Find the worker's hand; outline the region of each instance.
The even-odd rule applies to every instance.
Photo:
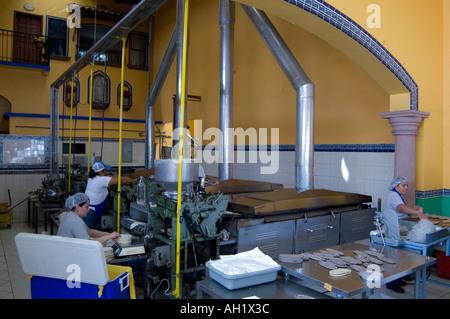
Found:
[[[114,233],[110,233],[110,239],[115,240],[120,237],[120,234],[116,232],[112,232]]]
[[[428,215],[424,214],[421,212],[419,212],[418,215],[419,219],[424,219],[428,220]]]

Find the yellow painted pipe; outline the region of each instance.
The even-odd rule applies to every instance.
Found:
[[[91,146],[91,125],[92,111],[92,107],[93,87],[92,89],[93,81],[93,63],[91,63],[90,75],[90,79],[89,102],[89,113],[88,132],[88,157],[87,161],[88,165],[87,164],[88,172],[89,172],[91,166],[90,166]]]
[[[120,232],[120,212],[121,208],[120,204],[121,200],[121,174],[122,152],[122,130],[123,108],[123,103],[124,81],[124,75],[125,53],[125,42],[126,44],[125,38],[122,38],[122,51],[121,70],[121,74],[120,97],[120,110],[119,133],[119,147],[118,154],[119,152],[118,165],[118,191],[117,214],[117,232]]]
[[[74,91],[74,79],[72,76],[71,85],[71,95],[70,112],[69,131],[69,158],[68,177],[68,190],[69,194],[71,190],[71,162],[72,156],[71,158],[72,134],[72,125],[73,111]]]
[[[176,298],[180,298],[180,269],[181,251],[180,253],[181,245],[181,232],[180,228],[181,208],[182,176],[183,153],[184,133],[183,135],[184,126],[183,128],[184,118],[185,101],[186,79],[186,70],[187,42],[188,14],[189,0],[185,0],[184,24],[184,28],[182,58],[181,93],[180,101],[181,103],[181,113],[179,122],[180,128],[179,142],[178,167],[178,184],[177,207],[177,226],[176,259],[176,285],[175,290],[173,294]]]

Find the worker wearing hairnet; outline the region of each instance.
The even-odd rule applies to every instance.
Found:
[[[398,219],[405,219],[411,217],[426,218],[421,207],[412,208],[407,206],[402,196],[406,194],[408,189],[408,178],[401,176],[394,178],[389,187],[390,192],[387,198],[385,208],[394,211],[397,215]],[[398,293],[404,293],[405,290],[401,287],[406,284],[404,280],[400,278],[386,284],[386,287]]]
[[[85,194],[89,196],[90,202],[90,210],[86,218],[84,218],[85,223],[91,228],[97,228],[100,226],[101,218],[106,210],[107,201],[108,193],[109,195],[108,186],[117,185],[119,180],[117,176],[108,176],[107,170],[110,170],[110,165],[107,165],[102,162],[95,162],[93,165],[89,173],[89,179],[86,187]],[[133,183],[137,180],[128,177],[121,177],[121,184],[129,184]]]
[[[423,208],[419,207],[412,208],[406,205],[404,201],[402,196],[406,194],[408,189],[408,181],[406,177],[400,176],[394,179],[391,183],[389,187],[390,192],[387,198],[386,202],[385,209],[389,209],[395,211],[397,215],[398,219],[405,219],[410,217],[427,218],[423,213]]]
[[[98,241],[101,243],[106,243],[109,239],[113,240],[121,236],[117,232],[109,233],[89,228],[82,219],[88,214],[90,201],[88,196],[83,193],[77,193],[68,197],[65,202],[65,208],[69,210],[62,218],[57,233],[58,236],[84,239],[90,239]]]

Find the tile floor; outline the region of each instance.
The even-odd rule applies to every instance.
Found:
[[[23,272],[15,244],[14,239],[15,235],[20,232],[33,232],[33,229],[26,223],[18,223],[12,224],[11,228],[0,228],[0,299],[31,299],[30,288],[30,283],[27,279],[28,275]]]
[[[33,232],[33,229],[26,223],[15,223],[9,228],[0,228],[0,299],[31,299],[30,288],[30,284],[27,279],[28,275],[23,272],[16,248],[14,240],[15,235],[20,232]],[[414,295],[414,284],[409,284],[404,287],[406,292],[402,294],[396,293],[383,287],[376,291],[372,298],[386,298],[413,299]],[[426,299],[450,299],[450,287],[431,282],[427,282]],[[450,285],[450,280],[448,280],[437,277],[435,271],[432,271],[429,278]]]

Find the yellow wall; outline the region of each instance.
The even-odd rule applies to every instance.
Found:
[[[378,114],[389,110],[389,95],[363,70],[343,54],[319,38],[275,16],[270,18],[311,79],[316,84],[316,117],[315,144],[324,144],[393,143],[390,126]],[[280,144],[295,144],[295,92],[263,41],[240,6],[236,6],[235,39],[234,96],[234,127],[276,128],[280,128]],[[188,57],[188,93],[202,96],[201,102],[189,102],[187,110],[188,119],[203,119],[202,125],[204,130],[210,127],[219,127],[219,80],[220,34],[218,19],[218,1],[198,0],[190,3],[190,42]],[[158,68],[174,25],[176,13],[173,1],[161,9],[155,16],[154,55],[154,69]],[[176,76],[176,61],[172,67],[157,102],[156,115],[165,122],[172,120],[172,97],[175,92]]]
[[[424,190],[448,188],[448,181],[443,184],[444,166],[448,157],[448,151],[444,155],[445,145],[444,135],[446,131],[443,124],[447,122],[444,110],[444,71],[444,58],[448,58],[444,53],[444,45],[448,40],[443,41],[444,34],[448,32],[448,24],[444,24],[444,18],[449,17],[444,9],[448,9],[448,3],[442,0],[431,1],[407,0],[390,1],[386,0],[374,2],[370,0],[355,1],[351,0],[331,0],[326,1],[351,18],[364,28],[380,42],[407,70],[419,87],[419,110],[432,113],[430,118],[425,120],[419,128],[420,132],[417,138],[416,174],[417,190]],[[409,108],[409,100],[404,96],[405,90],[398,87],[399,82],[391,79],[384,68],[376,61],[360,46],[335,28],[312,15],[283,0],[238,0],[249,5],[255,6],[263,10],[272,12],[289,21],[310,31],[337,48],[370,74],[389,94],[390,111],[397,111]],[[379,5],[381,22],[380,28],[370,28],[367,23],[373,11],[368,12],[367,7],[372,4]]]
[[[241,0],[266,8],[268,15],[316,87],[315,144],[363,144],[394,143],[390,125],[380,116],[381,112],[408,109],[408,95],[391,80],[383,81],[383,69],[372,59],[359,59],[365,55],[350,49],[355,44],[336,32],[332,38],[321,37],[319,30],[329,28],[323,21],[313,25],[305,13],[298,19],[301,10],[282,0]],[[445,88],[450,80],[449,3],[443,0],[424,1],[414,0],[380,0],[375,3],[381,7],[381,29],[372,29],[367,26],[369,0],[327,0],[330,4],[349,16],[374,36],[405,68],[419,86],[419,110],[432,113],[419,128],[420,132],[417,138],[417,190],[450,189],[450,178],[446,164],[450,158],[448,143],[450,98]],[[295,144],[295,92],[237,1],[236,3],[234,90],[234,127],[280,128],[280,144]],[[187,116],[189,120],[201,119],[203,129],[219,126],[219,51],[220,39],[218,17],[218,1],[192,0],[190,4],[190,43],[188,57],[188,94],[201,95],[201,102],[187,102]],[[50,73],[0,66],[0,93],[12,103],[12,112],[49,114],[49,85],[74,62],[73,58],[69,61],[51,60]],[[156,74],[175,24],[176,12],[174,0],[170,0],[155,14],[152,38],[154,44],[152,51],[152,78]],[[147,72],[127,69],[124,78],[133,85],[133,108],[124,114],[125,118],[144,119],[148,77]],[[175,59],[156,104],[156,119],[168,123],[172,122],[173,95],[176,91],[176,61]],[[19,126],[48,126],[48,121],[11,118],[10,123],[11,134],[48,135],[48,129],[24,129]],[[24,1],[12,1],[0,0],[0,28],[12,30],[13,10],[23,11]],[[68,16],[64,11],[70,0],[40,1],[33,14],[43,15]],[[107,67],[107,73],[111,80],[111,104],[105,113],[105,117],[119,118],[115,89],[119,81],[119,68]],[[81,83],[81,101],[77,109],[78,115],[87,116],[87,80],[89,69],[84,69],[78,76]],[[108,10],[126,12],[130,7],[105,0],[97,3],[106,5]],[[118,124],[109,122],[104,125],[114,131],[105,131],[105,137],[117,137]],[[124,130],[144,131],[144,125],[124,123]],[[124,132],[124,138],[138,138],[138,133]],[[61,104],[60,114],[68,114],[69,109]],[[76,2],[94,6],[95,0]],[[73,55],[75,45],[71,40],[69,52]],[[350,44],[349,49],[336,44],[341,43]],[[93,116],[101,116],[101,111],[93,111]],[[87,136],[84,129],[76,136]],[[85,127],[86,123],[77,122],[78,127]],[[95,122],[94,128],[100,128],[101,122]],[[94,136],[100,137],[100,131],[93,131]],[[139,28],[147,31],[147,23]],[[103,70],[103,66],[97,66],[95,70]]]
[[[443,10],[444,32],[443,36],[444,50],[443,49],[444,57],[444,64],[443,69],[444,73],[443,80],[444,101],[443,108],[443,124],[444,128],[443,141],[442,147],[443,151],[443,184],[446,189],[450,188],[450,167],[448,164],[450,161],[450,145],[449,136],[448,132],[450,132],[450,93],[448,89],[450,82],[450,5],[449,1],[443,1]]]
[[[329,0],[328,2],[347,15],[369,31],[407,70],[419,87],[419,110],[427,112],[431,114],[420,127],[420,132],[417,138],[417,177],[417,190],[449,188],[448,174],[444,174],[444,167],[449,154],[444,154],[444,141],[445,131],[444,122],[448,121],[444,115],[444,51],[444,43],[448,46],[448,41],[444,36],[444,31],[448,32],[448,23],[444,26],[445,17],[449,18],[444,8],[444,3],[448,12],[448,1],[437,0],[427,1],[396,0],[396,1],[383,0],[375,2],[381,7],[381,29],[367,29],[367,19],[370,14],[366,10],[368,5],[374,2],[369,0],[356,1],[348,0]],[[398,110],[395,106],[390,109],[393,111]],[[445,181],[443,186],[443,177]]]
[[[74,55],[77,36],[73,39],[75,29],[71,28],[69,38],[69,61],[63,61],[50,59],[50,72],[35,69],[0,66],[0,93],[12,103],[12,113],[27,113],[50,114],[50,85],[65,71],[74,63]],[[133,104],[130,110],[123,112],[123,119],[145,120],[145,105],[148,89],[148,71],[125,68],[124,80],[130,83],[133,89]],[[15,117],[10,117],[10,135],[49,135],[49,119],[34,119]],[[43,16],[43,33],[45,33],[45,19],[46,15],[56,16],[66,18],[68,14],[65,8],[74,1],[47,0],[34,3],[35,9],[32,14]],[[120,111],[117,102],[117,87],[120,82],[120,67],[106,66],[106,73],[111,81],[110,106],[105,110],[104,117],[118,119]],[[26,12],[22,6],[30,1],[0,1],[1,8],[0,17],[0,28],[13,30],[14,11]],[[88,78],[90,74],[89,66],[76,75],[80,82],[80,102],[73,110],[73,115],[84,116],[89,116],[88,91]],[[123,122],[123,138],[144,138],[145,124]],[[88,121],[73,121],[73,137],[88,137]],[[119,138],[119,123],[105,121],[104,138]],[[126,13],[131,7],[109,1],[98,1],[98,5],[105,5],[107,10]],[[70,115],[70,108],[63,103],[63,87],[60,88],[59,111],[60,115]],[[92,121],[92,137],[101,137],[102,121]],[[69,120],[60,120],[60,136],[69,136]],[[148,32],[148,20],[138,27],[137,31]],[[95,6],[95,1],[76,1],[80,5]],[[105,72],[105,65],[100,63],[94,67],[94,72],[98,70]],[[92,110],[92,117],[102,117],[102,110]],[[111,22],[98,20],[97,24],[113,26]],[[92,19],[82,18],[81,23],[93,23]],[[128,57],[128,48],[126,48],[126,57]]]

